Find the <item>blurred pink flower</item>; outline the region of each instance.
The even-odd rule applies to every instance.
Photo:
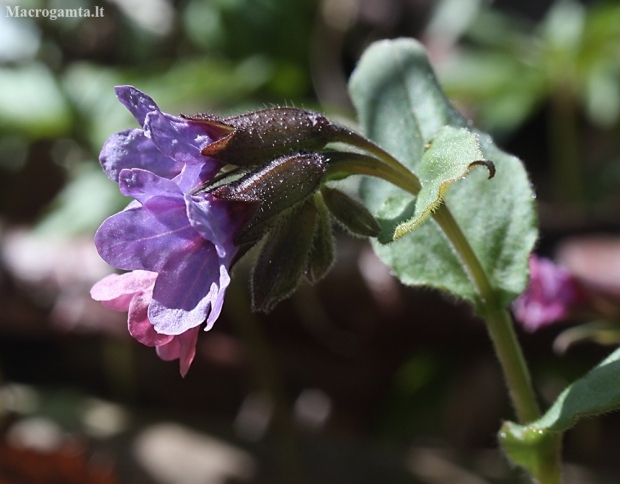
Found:
[[[529,261],[530,275],[530,280],[526,290],[513,302],[513,312],[516,319],[529,332],[535,331],[554,322],[568,317],[572,309],[582,302],[585,296],[582,287],[575,277],[565,269],[557,265],[549,259],[539,257],[532,253]]]

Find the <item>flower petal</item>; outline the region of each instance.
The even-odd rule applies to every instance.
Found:
[[[190,241],[198,235],[189,223],[185,214],[185,205],[170,203],[151,203],[153,210],[143,207],[123,211],[112,216],[105,220],[95,235],[95,243],[101,257],[109,264],[120,269],[129,270],[144,270],[157,272],[164,266],[172,251],[183,251]]]
[[[227,265],[222,264],[220,267],[220,278],[218,290],[215,300],[211,304],[211,310],[206,321],[205,331],[211,330],[215,322],[220,316],[224,301],[225,292],[229,285],[231,280]]]
[[[178,336],[175,336],[169,343],[157,347],[156,350],[158,355],[162,360],[169,361],[179,359],[181,376],[185,377],[195,356],[196,350],[196,345],[198,336],[199,328],[194,328]]]
[[[175,183],[179,186],[179,189],[185,193],[190,191],[205,181],[211,179],[214,174],[212,166],[208,165],[203,166],[196,164],[185,164],[180,174],[174,178]]]
[[[202,164],[206,163],[218,168],[222,165],[214,160],[201,154],[201,150],[210,143],[211,139],[208,135],[203,125],[157,111],[153,111],[146,116],[145,131],[162,153],[179,162],[189,164]]]
[[[577,280],[565,269],[555,264],[550,259],[540,258],[533,254],[530,258],[529,264],[530,270],[530,281],[525,291],[512,304],[515,317],[527,331],[533,332],[556,321],[566,318],[572,309],[583,301],[583,292]]]
[[[152,98],[142,92],[134,87],[129,85],[124,85],[122,86],[116,86],[115,89],[116,94],[120,102],[130,111],[141,126],[144,126],[146,116],[150,112],[155,111],[160,112],[159,108]]]
[[[169,254],[164,267],[159,272],[159,276],[156,282],[153,294],[153,300],[149,308],[149,318],[154,325],[156,331],[163,334],[178,335],[192,328],[200,325],[206,320],[210,310],[221,303],[218,299],[223,299],[224,295],[220,288],[221,284],[220,261],[213,244],[198,236],[190,250],[178,251]]]
[[[247,204],[222,201],[208,195],[202,198],[186,194],[185,198],[187,209],[187,217],[194,228],[206,239],[214,243],[220,258],[227,257],[232,258],[230,254],[234,254],[237,250],[232,241],[233,235],[247,219],[247,211],[242,208],[248,208]]]
[[[154,284],[157,274],[152,272],[144,271],[135,271],[121,275],[115,274],[111,274],[105,277],[93,285],[90,292],[91,297],[95,300],[101,302],[105,306],[120,311],[127,311],[130,305],[131,299],[137,294],[150,290]]]
[[[95,243],[102,258],[112,265],[132,272],[100,281],[92,290],[93,297],[114,308],[128,311],[128,325],[130,334],[143,344],[156,347],[160,357],[167,360],[179,358],[181,375],[185,376],[195,355],[199,326],[206,321],[209,330],[221,312],[225,292],[230,282],[229,267],[238,250],[232,242],[233,235],[252,213],[248,205],[225,202],[206,194],[191,195],[194,188],[211,179],[221,169],[222,163],[201,154],[202,149],[212,142],[204,124],[162,113],[152,99],[132,86],[118,86],[116,90],[118,98],[132,113],[143,128],[123,131],[111,136],[102,149],[100,162],[108,177],[118,182],[121,193],[134,199],[124,210],[106,219],[95,235]]]
[[[173,181],[142,169],[123,169],[119,175],[119,189],[123,195],[134,198],[144,205],[155,197],[161,198],[172,199],[179,205],[185,205],[183,195],[177,184]]]
[[[153,326],[148,317],[148,308],[152,299],[153,281],[148,291],[135,295],[129,307],[128,318],[128,329],[131,336],[141,343],[147,346],[160,346],[169,343],[173,338],[173,336],[160,334],[155,331]]]
[[[152,172],[162,177],[171,179],[180,173],[183,166],[182,164],[162,154],[151,140],[145,135],[143,130],[137,129],[131,129],[116,133],[109,138],[103,146],[99,159],[101,165],[104,171],[111,180],[118,182],[119,174],[122,169],[141,168]]]

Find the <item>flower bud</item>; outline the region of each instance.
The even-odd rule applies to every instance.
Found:
[[[299,206],[274,229],[268,237],[260,253],[252,275],[252,297],[253,309],[268,312],[280,301],[290,295],[298,286],[306,268],[306,261],[313,242],[315,230],[317,210],[312,198]]]
[[[278,157],[295,151],[310,150],[321,150],[330,140],[330,135],[343,129],[329,122],[322,114],[295,108],[283,107],[276,107],[223,118],[208,114],[184,115],[187,119],[207,125],[207,129],[216,140],[201,150],[202,154],[218,160],[226,164],[241,166],[259,165]]]
[[[274,224],[277,220],[278,216],[288,211],[314,194],[319,187],[326,169],[326,165],[323,155],[316,153],[298,153],[278,158],[248,173],[237,180],[217,187],[210,191],[213,196],[226,200],[256,203],[258,206],[257,211],[245,226],[239,230],[234,239],[234,243],[238,246],[258,241]]]

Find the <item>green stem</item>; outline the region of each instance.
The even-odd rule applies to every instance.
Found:
[[[505,308],[494,309],[488,306],[484,306],[484,317],[499,360],[502,366],[509,390],[519,423],[524,424],[534,421],[540,417],[540,412],[535,397],[526,363],[515,333],[510,315]]]
[[[506,454],[513,462],[527,470],[534,477],[536,482],[540,484],[561,484],[562,480],[560,453],[562,433],[543,431],[535,427],[522,426],[508,421],[503,424],[499,433],[499,440]]]
[[[446,205],[441,205],[432,215],[456,252],[476,289],[480,299],[479,308],[484,318],[499,361],[501,365],[518,420],[522,425],[540,418],[540,414],[527,365],[517,338],[509,312],[503,306],[487,275],[485,270],[466,237]],[[419,194],[420,186],[419,179],[403,166],[379,148],[375,144],[373,154],[380,157],[386,164],[377,164],[372,157],[356,154],[345,154],[335,155],[333,165],[329,166],[327,175],[336,178],[349,174],[360,174],[379,177],[415,195]],[[540,484],[561,484],[560,453],[561,436],[550,440],[549,446],[541,457],[541,465],[536,469],[530,469]]]
[[[550,434],[546,447],[543,451],[541,457],[541,464],[535,473],[536,480],[541,484],[562,484],[561,455],[562,433],[552,435]]]
[[[399,161],[375,143],[367,139],[355,132],[339,125],[334,140],[349,144],[357,147],[375,156],[379,160],[383,162],[390,167],[396,172],[407,178],[412,185],[417,186],[416,195],[419,191],[421,186],[417,176],[413,173]]]
[[[480,304],[487,327],[505,376],[511,397],[519,422],[523,424],[536,420],[540,415],[526,362],[517,339],[509,313],[499,302],[483,267],[457,223],[446,206],[442,205],[434,214],[434,218],[459,255],[481,299]]]
[[[509,314],[501,305],[483,267],[464,234],[446,205],[441,205],[432,215],[458,254],[480,297],[480,305],[493,343],[502,366],[519,422],[523,424],[535,420],[540,416],[525,359],[517,340]],[[372,145],[376,155],[381,155],[386,164],[378,164],[374,158],[356,153],[333,153],[331,157],[327,175],[337,177],[344,173],[362,174],[379,177],[400,187],[414,195],[418,195],[420,184],[418,178],[376,145]]]
[[[502,305],[488,278],[484,269],[458,224],[446,206],[442,205],[434,214],[434,218],[458,254],[480,297],[480,310],[485,321],[506,381],[510,395],[519,423],[526,424],[539,418],[540,414],[527,365],[515,332],[510,314]],[[539,484],[562,484],[560,458],[561,434],[550,436],[546,441],[545,446],[538,454],[538,466],[528,469]]]
[[[457,223],[446,206],[442,205],[434,214],[434,218],[459,255],[473,282],[481,299],[481,307],[487,326],[488,330],[504,373],[518,420],[523,424],[537,419],[540,415],[526,362],[517,339],[509,313],[499,302],[483,267]]]
[[[327,180],[344,178],[353,174],[370,176],[374,177],[381,178],[406,191],[415,195],[419,194],[420,188],[420,184],[417,178],[409,172],[409,176],[403,176],[402,170],[398,170],[394,167],[390,165],[377,163],[377,159],[373,157],[359,153],[341,152],[332,152],[327,155],[329,161],[325,176]]]

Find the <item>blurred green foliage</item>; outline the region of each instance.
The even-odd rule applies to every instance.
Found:
[[[535,24],[491,10],[482,10],[465,32],[468,43],[448,62],[443,65],[442,80],[448,93],[465,100],[477,110],[477,115],[481,123],[496,130],[513,130],[526,120],[546,99],[568,90],[570,95],[576,97],[589,120],[598,126],[609,127],[617,123],[620,115],[620,5],[616,2],[599,4],[589,10],[575,0],[560,0],[553,5],[541,23]]]
[[[465,30],[465,42],[439,67],[441,79],[449,97],[458,100],[472,112],[482,127],[496,133],[512,133],[546,107],[548,155],[551,166],[551,180],[554,201],[582,204],[594,195],[601,197],[598,188],[586,187],[584,165],[592,161],[584,152],[589,148],[583,146],[583,120],[595,129],[608,132],[618,128],[620,119],[620,5],[616,2],[600,2],[589,8],[574,0],[556,0],[540,23],[534,23],[489,9],[481,9]],[[614,146],[608,156],[616,163],[618,146]]]
[[[126,1],[96,2],[89,0],[30,0],[19,4],[21,8],[104,8],[104,16],[96,18],[13,18],[3,14],[0,20],[0,153],[0,169],[7,174],[1,183],[0,216],[14,222],[33,222],[31,217],[45,215],[45,231],[68,234],[94,230],[105,216],[120,208],[125,203],[95,164],[101,145],[114,131],[137,126],[131,116],[114,97],[113,86],[121,84],[133,84],[153,97],[164,110],[173,113],[226,112],[278,102],[314,104],[310,82],[308,47],[316,15],[317,2],[313,0],[294,2],[286,0],[195,0],[170,3],[163,0],[147,0],[138,6]],[[61,174],[44,196],[40,189],[39,196],[15,200],[15,190],[8,189],[16,183],[37,192],[39,185],[50,185],[47,170]],[[35,163],[39,166],[30,172],[25,169]],[[34,205],[27,210],[20,203]],[[54,202],[42,212],[52,197]]]

